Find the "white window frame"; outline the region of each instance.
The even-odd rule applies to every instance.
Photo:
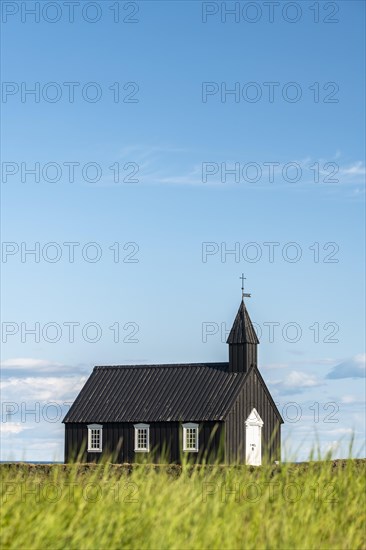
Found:
[[[199,448],[199,424],[197,423],[193,423],[189,422],[191,423],[186,423],[182,424],[183,432],[183,451],[186,452],[198,452]],[[195,429],[196,431],[196,444],[194,448],[192,447],[188,447],[187,444],[187,433],[188,429]]]
[[[150,426],[149,424],[141,423],[137,423],[139,424],[134,424],[134,451],[137,452],[150,452]],[[146,447],[142,448],[143,447],[138,447],[138,436],[139,430],[143,430],[141,429],[146,430],[146,440],[147,444]]]
[[[103,444],[103,425],[99,424],[89,424],[88,426],[87,424],[88,432],[88,446],[87,451],[90,452],[102,452]],[[92,447],[92,430],[99,430],[99,446],[98,448],[94,447]]]

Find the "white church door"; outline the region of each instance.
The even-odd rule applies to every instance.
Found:
[[[245,423],[246,425],[246,464],[256,466],[262,465],[262,455],[261,442],[263,422],[261,418],[255,408],[253,408]]]

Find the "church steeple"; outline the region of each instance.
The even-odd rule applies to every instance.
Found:
[[[250,297],[250,294],[245,294],[243,285],[244,277],[242,274],[242,300],[226,343],[229,345],[229,371],[234,372],[247,372],[251,365],[257,365],[257,346],[259,342],[244,302],[244,297]]]

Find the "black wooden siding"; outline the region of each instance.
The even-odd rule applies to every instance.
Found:
[[[245,383],[230,411],[225,423],[225,439],[226,461],[245,463],[245,443],[246,427],[245,422],[253,408],[257,410],[264,423],[262,430],[262,462],[280,460],[280,451],[281,447],[280,432],[280,428],[282,420],[272,400],[266,391],[264,382],[256,368],[252,368],[249,372]]]
[[[86,462],[97,462],[104,457],[109,457],[112,462],[119,463],[134,462],[142,460],[153,462],[163,459],[167,462],[180,463],[182,454],[186,455],[191,461],[201,461],[206,460],[210,462],[216,459],[223,461],[224,451],[223,422],[199,422],[199,453],[189,452],[182,453],[182,445],[183,433],[182,424],[178,422],[156,422],[150,423],[150,453],[134,452],[134,423],[112,423],[103,423],[103,453],[87,453],[87,424],[81,423],[66,423],[65,428],[65,462],[79,461]]]
[[[257,344],[229,344],[229,363],[228,372],[247,372],[252,365],[257,365]]]

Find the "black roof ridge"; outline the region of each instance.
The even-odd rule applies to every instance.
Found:
[[[109,365],[98,365],[94,366],[93,370],[110,369],[116,369],[139,368],[146,368],[167,367],[171,368],[188,367],[196,367],[198,366],[202,367],[217,366],[224,366],[229,364],[227,360],[226,362],[207,362],[185,363],[161,363],[139,364],[131,364]]]
[[[226,361],[218,363],[181,363],[161,365],[140,365],[96,366],[64,418],[62,423],[109,422],[155,421],[153,422],[188,421],[222,421],[227,412],[227,407],[232,395],[237,395],[238,386],[242,387],[246,373],[230,372]]]

